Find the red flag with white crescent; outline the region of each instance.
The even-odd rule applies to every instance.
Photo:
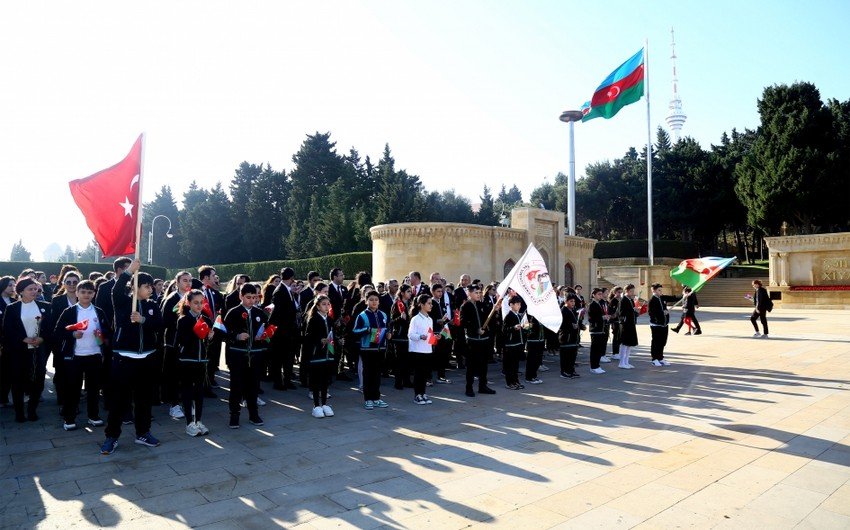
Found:
[[[71,181],[69,185],[73,199],[84,215],[87,224],[101,248],[104,257],[132,254],[136,251],[136,225],[138,218],[140,203],[139,191],[140,187],[142,148],[142,136],[140,135],[127,156],[120,162],[109,168],[82,179]]]

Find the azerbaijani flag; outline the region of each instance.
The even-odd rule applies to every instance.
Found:
[[[219,330],[224,333],[227,333],[227,329],[223,322],[221,315],[218,315],[215,320],[213,324],[213,328]]]
[[[597,87],[591,100],[582,104],[581,111],[583,115],[582,122],[598,117],[602,117],[608,119],[614,116],[623,107],[639,100],[644,94],[644,50],[641,49],[616,69]]]
[[[335,345],[333,333],[334,332],[330,331],[327,338],[327,350],[329,355],[334,355],[335,353]]]
[[[370,337],[369,342],[372,344],[381,344],[386,334],[386,328],[373,328],[370,333]]]
[[[730,258],[712,257],[704,257],[683,260],[679,265],[670,271],[670,277],[682,284],[689,287],[695,292],[701,289],[703,285],[734,261],[735,257]]]
[[[448,324],[445,324],[443,328],[440,333],[440,337],[441,337],[448,340],[452,340],[452,338],[450,330]]]

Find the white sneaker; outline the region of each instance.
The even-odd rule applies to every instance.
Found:
[[[196,421],[198,422],[195,422],[197,427],[199,430],[201,435],[206,435],[210,433],[209,429],[200,421]]]
[[[659,367],[663,366],[661,362],[658,360],[653,360],[652,363],[654,366]]]
[[[247,408],[247,403],[245,399],[243,399],[240,404],[241,407],[243,408]]]
[[[611,357],[612,360],[620,360],[620,354],[613,354]]]
[[[422,397],[424,400],[425,404],[432,404],[433,402],[427,394],[423,394]],[[377,404],[376,405],[377,407]]]
[[[538,369],[539,372],[545,372],[549,371],[549,368],[547,366],[543,365],[541,365]]]
[[[531,380],[526,380],[526,383],[537,385],[541,384],[544,382],[542,380],[538,378],[535,378]]]
[[[327,405],[323,405],[322,408],[325,417],[332,417],[334,416],[334,412],[331,407]]]
[[[754,338],[757,338],[761,336],[762,335],[758,332],[755,332],[753,335]]]
[[[603,374],[605,373],[605,369],[604,371],[600,366],[600,368],[592,369],[590,371],[591,373],[596,374]]]
[[[665,359],[662,359],[660,362],[662,366],[670,366],[671,364],[670,362]]]
[[[422,396],[423,395],[416,395],[414,399],[414,403],[418,405],[425,405],[427,404]]]
[[[623,369],[631,369],[635,368],[631,365],[629,364],[621,364],[617,367]]]
[[[260,406],[265,406],[266,404],[267,403],[258,396],[257,399],[257,405]]]
[[[600,362],[603,363],[609,363],[611,362],[611,358],[606,355],[604,355],[600,358]]]
[[[190,422],[186,427],[186,431],[185,429],[186,434],[190,436],[195,437],[201,434],[201,431],[198,426],[196,422]]]
[[[324,418],[325,416],[323,409],[321,406],[317,406],[313,408],[312,415],[315,418]]]
[[[177,419],[181,419],[185,418],[185,415],[181,405],[178,404],[171,407],[169,413],[172,418]]]
[[[764,334],[761,338],[763,339],[767,339],[769,338],[768,334]]]

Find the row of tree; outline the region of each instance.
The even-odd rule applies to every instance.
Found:
[[[460,222],[497,226],[513,207],[524,203],[516,185],[495,195],[484,185],[475,210],[470,200],[451,191],[427,191],[418,176],[397,167],[388,144],[377,164],[353,149],[340,155],[328,132],[308,135],[293,159],[294,169],[287,173],[262,164],[241,163],[226,190],[219,182],[208,189],[193,183],[183,195],[181,209],[170,187],[163,187],[151,203],[145,204],[141,248],[146,251],[153,218],[168,216],[173,239],[165,237],[169,224],[161,217],[154,226],[154,263],[170,267],[202,263],[223,263],[291,259],[371,249],[370,226],[400,222]],[[847,204],[850,197],[850,100],[822,102],[817,88],[808,82],[767,87],[757,105],[762,120],[758,129],[721,135],[720,142],[706,150],[690,137],[672,144],[668,134],[659,127],[653,150],[653,224],[656,238],[696,241],[703,254],[736,252],[743,259],[758,249],[763,235],[850,230]],[[577,234],[602,240],[645,237],[647,222],[646,193],[646,149],[630,148],[622,158],[590,164],[576,189]],[[560,174],[533,190],[528,204],[566,212],[566,176]],[[66,254],[88,255],[92,247],[75,253],[66,248]]]

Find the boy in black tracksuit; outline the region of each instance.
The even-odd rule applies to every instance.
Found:
[[[478,392],[482,394],[495,394],[495,391],[487,387],[487,367],[489,359],[488,349],[492,351],[490,339],[487,329],[483,328],[487,315],[480,301],[481,291],[479,285],[471,285],[467,290],[468,298],[461,308],[461,326],[463,327],[467,343],[466,382],[466,396],[474,397],[473,385],[475,376],[479,378]]]
[[[137,259],[132,262],[128,268],[117,277],[112,293],[115,327],[112,364],[111,381],[115,401],[109,412],[105,434],[106,438],[101,448],[101,454],[108,455],[115,451],[120,434],[123,416],[130,409],[132,400],[135,417],[136,444],[154,447],[161,443],[150,433],[151,419],[152,378],[157,366],[153,354],[156,349],[157,334],[162,330],[162,317],[159,306],[149,299],[153,291],[153,278],[147,273],[138,272],[137,303],[133,308],[133,297],[127,290],[133,276],[139,269],[142,263]]]
[[[502,326],[503,348],[503,370],[506,381],[506,388],[514,390],[524,389],[524,386],[519,383],[518,372],[519,360],[524,347],[520,310],[522,303],[521,296],[515,295],[509,299],[510,311],[504,317]]]
[[[93,281],[85,280],[78,284],[76,292],[78,303],[65,309],[58,318],[54,330],[55,351],[59,356],[58,362],[64,363],[64,399],[62,405],[65,431],[77,429],[76,418],[84,376],[86,381],[88,424],[94,427],[102,426],[104,422],[99,416],[99,395],[101,387],[102,362],[104,343],[112,337],[105,312],[91,303],[96,291]]]
[[[258,413],[257,397],[258,383],[263,365],[268,343],[257,339],[259,329],[268,325],[268,318],[265,311],[256,306],[258,295],[256,287],[250,283],[244,283],[240,289],[241,304],[230,310],[225,317],[223,322],[226,329],[226,360],[231,376],[231,390],[229,399],[230,419],[229,427],[233,429],[239,428],[239,420],[242,400],[244,399],[249,412],[249,422],[260,427],[264,423]]]
[[[575,363],[579,341],[579,333],[583,326],[576,313],[575,306],[577,299],[573,296],[568,296],[561,310],[562,314],[562,324],[558,332],[560,348],[560,365],[562,378],[576,378],[580,376],[575,370]]]
[[[657,283],[652,285],[653,296],[650,298],[648,311],[650,320],[650,328],[652,337],[651,344],[651,350],[652,364],[655,366],[666,366],[670,364],[664,357],[664,348],[666,345],[668,337],[669,313],[665,301],[662,296],[662,285]]]

